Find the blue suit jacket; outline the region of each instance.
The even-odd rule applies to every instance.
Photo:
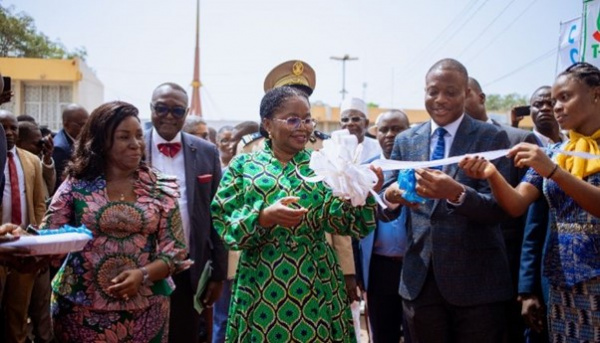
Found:
[[[450,304],[461,306],[478,305],[511,299],[512,293],[511,280],[503,237],[498,222],[506,216],[492,196],[487,180],[479,180],[468,178],[456,163],[444,167],[443,171],[466,187],[466,195],[464,201],[460,206],[451,206],[444,200],[429,200],[418,208],[407,211],[407,235],[408,243],[405,255],[399,292],[402,297],[413,301],[418,297],[431,267],[441,294]],[[509,144],[507,134],[490,124],[477,121],[465,115],[450,149],[450,156],[507,148]],[[429,161],[430,146],[431,122],[426,122],[400,134],[396,138],[391,158],[396,160],[417,161]],[[506,172],[507,162],[497,166],[501,171]],[[399,209],[387,215],[399,215]],[[387,183],[397,178],[395,172]]]
[[[227,273],[227,252],[222,241],[213,226],[210,211],[210,204],[219,184],[222,174],[218,152],[216,146],[192,135],[182,132],[182,149],[184,157],[186,172],[186,192],[188,204],[188,211],[190,218],[190,238],[189,255],[195,262],[190,269],[191,273],[192,289],[195,290],[200,276],[208,259],[212,259],[212,270],[211,281],[222,281],[226,279]],[[145,131],[146,150],[146,159],[152,167],[151,151],[152,143],[152,131]],[[213,178],[208,182],[200,181],[197,176],[211,174]]]

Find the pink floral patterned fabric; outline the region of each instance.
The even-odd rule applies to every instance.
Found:
[[[52,282],[53,294],[52,308],[57,337],[66,341],[117,341],[150,342],[154,336],[142,340],[132,339],[144,334],[136,331],[148,330],[165,338],[168,324],[169,303],[168,296],[174,287],[170,278],[158,282],[151,287],[142,285],[137,295],[126,300],[115,297],[107,291],[112,279],[124,270],[139,268],[157,259],[164,261],[172,273],[189,267],[189,261],[185,260],[187,253],[181,225],[181,219],[177,201],[179,195],[176,180],[162,175],[145,167],[140,167],[136,172],[134,188],[137,198],[136,202],[112,201],[108,198],[105,179],[101,176],[93,180],[77,180],[69,177],[59,188],[55,194],[40,229],[55,229],[67,224],[76,226],[83,225],[93,232],[94,237],[81,252],[69,254]],[[88,340],[91,331],[97,333],[93,340]],[[137,325],[136,320],[143,320],[144,325]],[[121,340],[121,336],[130,338]]]

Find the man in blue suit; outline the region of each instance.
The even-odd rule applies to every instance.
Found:
[[[403,199],[393,174],[384,193],[385,199],[391,207],[381,214],[388,219],[398,215],[402,207],[407,208],[407,249],[405,253],[399,292],[404,299],[403,306],[412,342],[502,342],[505,325],[505,302],[512,297],[511,277],[501,230],[497,223],[506,216],[491,195],[488,182],[468,178],[454,163],[440,169],[417,169],[415,173],[417,181],[416,193],[428,200],[421,204],[409,203]],[[432,120],[401,133],[396,139],[391,158],[397,160],[424,161],[465,154],[507,148],[509,144],[507,134],[492,125],[475,120],[464,114],[465,98],[469,93],[467,69],[459,62],[452,59],[443,59],[432,66],[426,74],[425,106]],[[498,166],[504,173],[508,165],[506,160]]]
[[[200,325],[200,317],[193,307],[193,298],[198,286],[198,282],[207,262],[211,259],[213,270],[201,299],[206,308],[211,308],[222,292],[223,283],[227,275],[227,252],[222,241],[213,226],[210,214],[210,205],[221,178],[221,169],[218,152],[215,145],[197,137],[181,131],[188,111],[188,95],[182,87],[173,83],[163,83],[154,90],[150,105],[153,128],[145,133],[146,149],[146,158],[149,164],[163,173],[176,176],[180,190],[179,206],[181,213],[183,230],[191,259],[195,262],[190,269],[173,276],[176,288],[171,297],[171,305],[169,331],[169,342],[178,343],[196,343]]]
[[[54,191],[59,187],[63,180],[63,173],[67,163],[70,159],[74,148],[74,141],[78,136],[82,128],[85,124],[89,116],[88,112],[81,106],[76,104],[69,104],[63,111],[62,115],[63,129],[60,130],[53,139],[54,144],[53,159],[55,164],[56,174],[56,182]]]
[[[402,214],[390,222],[378,221],[376,229],[360,241],[359,246],[363,288],[367,293],[367,299],[368,317],[371,330],[371,338],[374,343],[388,342],[393,343],[398,343],[402,335],[403,312],[402,305],[402,298],[398,293],[398,289],[402,267],[402,261],[406,247],[406,211],[402,211]],[[393,110],[379,115],[375,125],[377,139],[382,150],[382,154],[366,162],[368,163],[378,159],[390,159],[395,138],[399,133],[409,128],[409,121],[407,116],[403,111]],[[409,342],[406,334],[403,342]]]

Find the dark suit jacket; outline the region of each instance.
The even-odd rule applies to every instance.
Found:
[[[63,128],[55,136],[53,139],[54,144],[53,159],[55,164],[56,176],[56,182],[55,186],[54,191],[59,187],[63,180],[63,173],[66,167],[67,163],[70,159],[73,152],[74,146],[73,148],[74,143],[72,139],[67,135]]]
[[[418,297],[427,276],[430,265],[442,296],[451,304],[459,306],[471,306],[507,300],[512,296],[511,278],[502,233],[497,222],[506,216],[490,193],[490,189],[487,181],[468,178],[456,163],[444,167],[443,171],[466,187],[466,195],[463,203],[455,207],[442,200],[429,200],[424,204],[407,212],[407,235],[408,243],[405,255],[399,292],[402,297],[413,301]],[[489,124],[477,121],[465,115],[450,149],[450,156],[507,148],[509,144],[506,133]],[[431,122],[427,122],[403,132],[397,136],[391,157],[395,160],[422,161],[429,160],[430,146]],[[395,180],[397,173],[393,173],[391,180]]]
[[[219,155],[216,146],[192,135],[182,132],[182,142],[186,172],[186,182],[188,209],[190,220],[190,241],[189,252],[190,256],[195,262],[190,269],[191,273],[192,289],[196,289],[197,282],[208,259],[212,259],[213,272],[210,280],[217,281],[222,281],[226,279],[227,273],[227,252],[222,241],[213,226],[210,211],[210,204],[219,184],[221,177],[221,169]],[[145,134],[146,148],[146,159],[152,167],[151,151],[152,144],[152,130],[147,130]],[[204,177],[202,182],[197,176],[211,174],[213,178],[207,182]]]
[[[509,256],[509,260],[513,257],[517,266],[520,255],[520,247],[523,235],[523,230],[525,223],[525,215],[516,218],[512,218],[507,215],[506,219],[501,225],[505,240],[511,240],[517,243],[519,251],[515,251],[517,256]],[[493,124],[497,126],[501,130],[506,131],[510,144],[510,148],[520,143],[525,142],[533,144],[537,144],[536,136],[531,132],[505,125],[492,120]],[[514,160],[503,158],[500,163],[507,163],[511,166],[508,170],[508,174],[504,175],[505,178],[511,186],[516,187],[519,183],[529,168],[517,168],[514,164]],[[515,278],[517,277],[516,272],[514,274]],[[518,266],[514,267],[518,270]],[[509,255],[512,253],[510,250]]]

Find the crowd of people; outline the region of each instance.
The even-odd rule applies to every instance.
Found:
[[[559,74],[553,85],[535,88],[529,102],[534,131],[518,129],[521,118],[515,110],[508,126],[488,117],[484,89],[459,61],[443,58],[425,73],[425,107],[431,120],[412,125],[403,110],[383,111],[372,124],[365,100],[350,96],[340,106],[340,129],[347,129],[362,146],[358,162],[368,165],[378,179],[372,189],[387,206],[383,209],[372,194],[356,207],[321,182],[309,181],[311,151],[321,149],[328,135],[317,130],[308,101],[317,80],[310,65],[299,60],[281,63],[267,75],[257,119],[213,130],[203,119],[189,115],[188,95],[180,85],[168,82],[158,85],[150,96],[151,127],[144,130],[137,107],[122,101],[110,101],[90,112],[75,103],[63,108],[63,128],[55,135],[31,117],[0,110],[0,188],[2,195],[0,238],[0,301],[3,342],[200,342],[199,335],[214,342],[360,342],[361,299],[371,342],[600,342],[600,206],[600,69],[580,62]],[[55,230],[67,225],[87,227],[94,236],[83,250],[63,256],[30,256],[27,249],[2,244],[32,233],[30,229]],[[439,166],[405,171],[383,171],[372,163],[378,160],[441,161]],[[482,153],[509,148],[508,156],[488,161]],[[398,180],[409,176],[414,181],[412,187],[400,187]],[[444,163],[444,158],[464,155],[460,163]],[[2,101],[10,101],[10,94],[1,94]]]

